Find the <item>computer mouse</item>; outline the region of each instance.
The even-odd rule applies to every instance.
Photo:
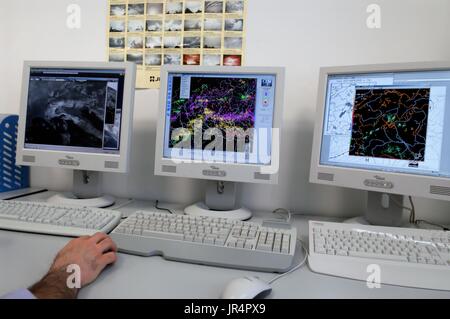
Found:
[[[267,296],[271,293],[272,289],[270,285],[257,277],[251,276],[236,278],[227,284],[222,294],[221,299],[258,299],[263,298]]]

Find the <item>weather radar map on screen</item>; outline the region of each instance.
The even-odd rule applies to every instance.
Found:
[[[326,165],[437,176],[450,176],[450,166],[445,159],[450,155],[450,144],[447,138],[450,132],[450,113],[445,109],[450,97],[447,93],[450,88],[450,71],[409,72],[329,75],[328,80],[320,159],[321,164]]]
[[[428,114],[430,98],[430,89],[424,88],[413,89],[395,88],[357,88],[356,91],[353,112],[352,134],[349,155],[387,158],[414,161],[424,161]]]
[[[254,128],[255,124],[256,93],[257,85],[257,79],[253,78],[227,78],[201,77],[192,77],[190,85],[190,90],[189,94],[181,94],[181,77],[174,78],[171,114],[171,137],[170,146],[173,146],[180,142],[180,137],[172,133],[177,129],[186,128],[193,134],[195,123],[202,122],[202,131],[206,131],[210,128],[216,128],[222,131],[224,139],[222,145],[226,147],[226,129],[232,129],[239,128],[244,131]],[[202,144],[202,150],[209,144],[209,141],[204,140]]]
[[[26,128],[25,133],[25,147],[33,149],[77,151],[100,153],[118,154],[120,147],[120,137],[122,113],[122,103],[124,80],[124,72],[119,70],[113,72],[108,71],[46,69],[31,69],[28,93]]]
[[[178,155],[184,158],[198,155],[205,159],[208,155],[215,156],[233,156],[237,153],[247,153],[247,163],[259,163],[255,135],[264,129],[271,130],[273,125],[274,100],[275,96],[275,75],[234,75],[212,74],[169,74],[167,92],[166,124],[164,156],[169,158],[175,156],[173,150],[189,147],[192,151],[188,154]],[[270,142],[268,142],[267,151],[269,158],[271,150]],[[200,136],[200,142],[196,139]],[[271,136],[270,131],[267,136]]]

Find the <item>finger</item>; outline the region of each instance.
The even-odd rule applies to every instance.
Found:
[[[98,243],[108,237],[105,233],[97,233],[92,236],[91,237],[89,240],[92,241],[97,244]]]
[[[109,237],[106,238],[97,244],[97,246],[101,251],[103,253],[109,251],[117,251],[117,247],[113,240]]]
[[[117,259],[117,254],[114,252],[108,252],[100,257],[99,261],[101,265],[102,269],[103,268],[110,264],[114,263]]]

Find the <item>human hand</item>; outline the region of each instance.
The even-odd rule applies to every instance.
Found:
[[[110,237],[103,233],[98,233],[92,236],[86,236],[75,239],[69,242],[57,255],[47,275],[39,282],[29,289],[37,298],[75,298],[78,292],[76,288],[69,288],[67,285],[67,279],[70,274],[67,271],[67,267],[74,264],[79,266],[81,278],[81,288],[94,281],[106,266],[115,262],[116,258],[117,247]]]

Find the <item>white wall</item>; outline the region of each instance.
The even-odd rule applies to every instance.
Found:
[[[247,65],[278,65],[287,67],[285,118],[279,186],[247,185],[243,187],[243,202],[251,208],[274,208],[280,206],[313,213],[332,215],[356,215],[362,211],[364,204],[364,192],[309,184],[308,177],[319,66],[371,63],[444,60],[450,57],[450,2],[446,0],[288,0],[281,1],[264,0],[249,0],[247,43]],[[1,75],[9,81],[6,86],[0,86],[1,112],[18,112],[22,61],[26,59],[69,60],[105,60],[106,0],[18,0],[10,1],[0,0],[0,12],[6,12],[10,35],[6,47],[2,41],[2,51],[6,49],[10,56],[8,60],[0,59]],[[135,126],[131,172],[125,176],[112,174],[106,176],[105,191],[118,195],[181,202],[189,202],[201,198],[204,183],[200,181],[153,176],[153,160],[158,91],[146,90],[136,92],[135,117]],[[71,189],[71,175],[67,171],[36,168],[32,170],[32,183],[36,186],[44,186],[55,189]],[[450,205],[446,202],[416,199],[419,216],[431,216],[435,221],[450,222]],[[82,9],[82,29],[70,30],[65,27],[66,8],[69,3],[78,3]],[[382,9],[382,28],[375,30],[366,28],[366,6],[371,3],[379,3]]]

